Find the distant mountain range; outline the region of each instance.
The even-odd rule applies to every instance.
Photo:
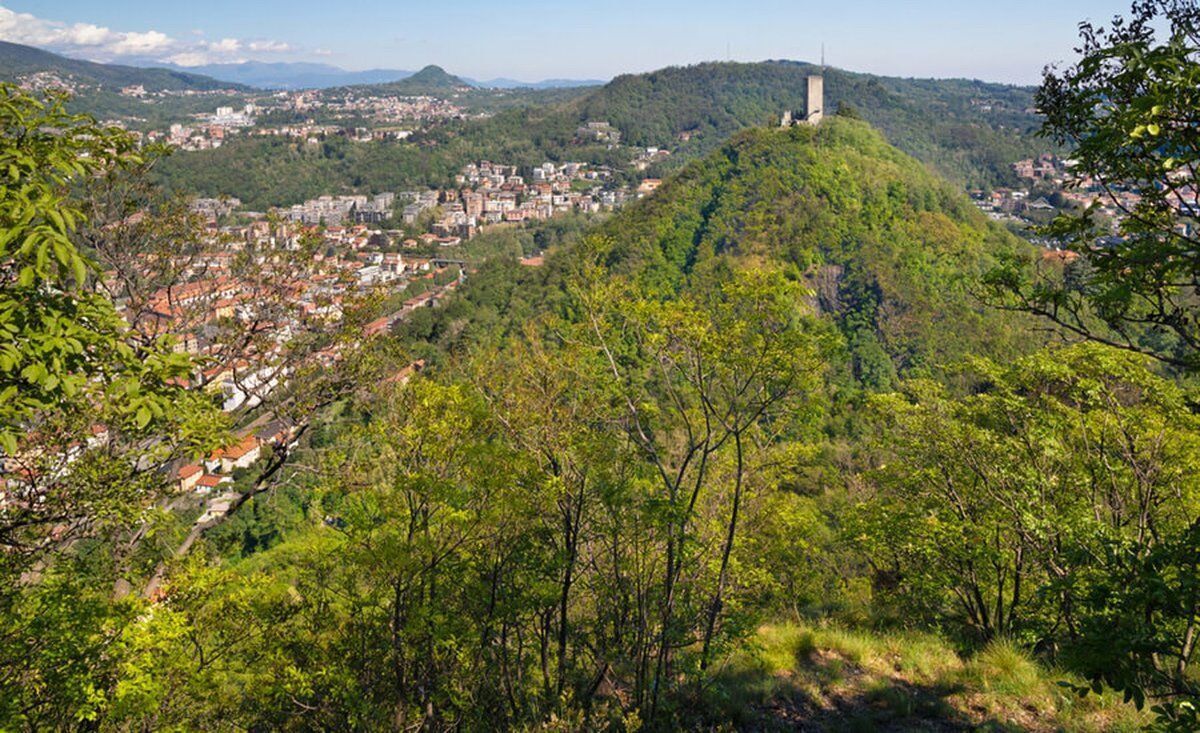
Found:
[[[373,69],[353,71],[327,64],[303,62],[271,62],[247,61],[239,63],[213,64],[189,67],[149,62],[145,66],[158,66],[177,71],[185,71],[263,89],[303,89],[386,84],[410,78],[419,72],[397,69]],[[606,81],[593,79],[578,80],[558,78],[529,82],[508,78],[480,80],[458,77],[464,85],[480,88],[513,89],[552,89],[602,85]]]
[[[248,61],[239,63],[212,64],[190,67],[159,63],[147,63],[178,71],[187,71],[263,89],[303,89],[386,83],[412,76],[414,72],[409,70],[387,69],[373,69],[358,71],[348,71],[328,64],[301,62],[273,62]]]
[[[45,71],[73,77],[79,81],[114,88],[140,84],[150,91],[195,89],[200,90],[231,88],[281,89],[285,90],[391,84],[410,78],[422,72],[398,69],[371,69],[354,71],[323,63],[251,61],[200,65],[187,67],[151,59],[134,59],[130,65],[104,64],[71,58],[26,45],[0,41],[0,79],[11,79],[27,74]],[[507,78],[480,80],[454,77],[458,86],[500,89],[552,89],[603,85],[606,81],[595,79],[580,80],[556,78],[530,82]],[[425,79],[409,86],[428,87],[431,80]]]
[[[111,64],[103,64],[69,58],[29,46],[0,41],[0,79],[12,81],[18,77],[39,72],[48,72],[81,83],[107,88],[113,91],[132,85],[141,85],[148,91],[183,90],[248,89],[245,85],[227,80],[220,80],[194,72],[177,69],[149,68]]]
[[[484,88],[509,89],[549,89],[600,86],[605,84],[608,80],[594,79],[547,79],[535,82],[526,82],[508,78],[495,78],[490,80],[478,81],[467,79],[473,86]]]

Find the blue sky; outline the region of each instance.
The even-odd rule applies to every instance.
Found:
[[[396,0],[209,0],[202,3],[75,0],[0,0],[0,39],[28,43],[69,55],[103,61],[165,59],[187,64],[248,59],[325,62],[352,69],[381,68],[416,69],[433,62],[455,73],[477,78],[505,76],[529,80],[551,77],[596,78],[727,57],[747,61],[775,58],[817,60],[824,41],[830,65],[853,70],[900,76],[967,77],[1035,84],[1045,63],[1070,59],[1081,19],[1103,21],[1128,8],[1128,0],[1012,0],[990,3],[938,0],[847,0],[822,2],[773,0],[710,2],[706,0],[555,0],[455,0],[451,2]]]

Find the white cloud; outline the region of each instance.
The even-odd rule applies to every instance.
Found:
[[[210,42],[205,44],[208,50],[217,53],[231,53],[239,51],[242,45],[240,40],[233,38],[225,38],[218,41]]]
[[[80,23],[60,30],[59,37],[65,41],[79,45],[99,45],[112,40],[115,34],[107,29],[91,24]],[[26,17],[32,17],[27,15],[23,17],[19,16],[22,20]]]
[[[153,55],[162,53],[171,49],[177,43],[166,35],[158,31],[148,31],[117,34],[120,38],[108,46],[112,53],[119,56],[124,55]]]
[[[248,47],[251,51],[258,52],[281,53],[291,52],[295,49],[285,42],[266,40],[256,40],[249,42]]]
[[[189,66],[220,62],[234,62],[246,60],[245,51],[257,54],[278,54],[295,52],[295,48],[284,42],[264,39],[249,41],[234,38],[206,41],[199,38],[203,33],[192,31],[198,39],[177,39],[157,30],[137,31],[119,31],[89,23],[69,23],[41,18],[29,13],[22,13],[0,6],[0,40],[35,46],[59,53],[103,62],[132,58],[166,61],[180,65]]]

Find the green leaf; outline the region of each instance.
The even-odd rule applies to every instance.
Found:
[[[76,255],[71,260],[72,270],[77,283],[81,285],[86,281],[86,266],[82,257]]]

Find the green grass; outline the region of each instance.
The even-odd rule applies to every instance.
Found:
[[[1011,642],[1000,640],[991,643],[968,661],[959,675],[964,683],[982,692],[1004,697],[1012,697],[1027,700],[1036,700],[1045,694],[1046,671],[1035,662],[1021,649]]]
[[[963,657],[946,641],[928,633],[874,633],[827,625],[776,624],[760,627],[752,641],[724,662],[703,694],[697,709],[704,718],[744,730],[786,730],[798,727],[832,731],[919,730],[1069,731],[1130,731],[1143,729],[1149,718],[1110,694],[1079,699],[1057,685],[1062,680],[1078,681],[1066,673],[1040,664],[1017,644],[997,640],[970,657]]]

